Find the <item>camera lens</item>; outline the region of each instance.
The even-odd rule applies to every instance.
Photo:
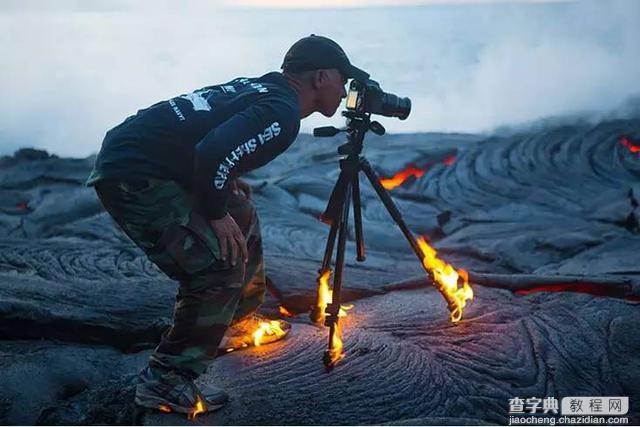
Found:
[[[402,98],[392,94],[388,93],[384,93],[382,101],[382,114],[389,117],[397,117],[402,120],[404,120],[409,116],[411,109],[411,100],[407,97]]]

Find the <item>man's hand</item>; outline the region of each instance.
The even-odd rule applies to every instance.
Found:
[[[240,229],[232,217],[228,213],[226,216],[218,220],[209,220],[214,232],[218,238],[220,244],[221,256],[222,261],[227,261],[227,255],[230,255],[230,261],[232,266],[235,266],[237,258],[241,253],[244,263],[248,263],[248,252],[245,239]]]
[[[250,185],[245,181],[239,178],[237,178],[230,182],[231,190],[233,193],[238,194],[242,192],[249,201],[252,197],[252,190]]]

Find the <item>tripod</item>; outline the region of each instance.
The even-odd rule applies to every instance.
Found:
[[[405,223],[397,207],[387,191],[380,182],[378,176],[366,158],[362,155],[364,136],[368,130],[382,136],[386,131],[380,123],[370,120],[370,114],[346,110],[342,113],[347,119],[347,142],[338,148],[338,154],[347,156],[340,160],[340,174],[330,196],[327,206],[320,220],[331,226],[318,279],[318,292],[320,292],[321,281],[328,276],[337,236],[338,243],[335,264],[335,273],[333,282],[331,303],[327,304],[325,313],[320,313],[318,306],[310,313],[313,322],[320,323],[325,314],[325,325],[330,328],[328,350],[324,352],[323,361],[328,370],[332,368],[339,359],[341,349],[335,348],[341,340],[336,341],[336,334],[339,334],[339,317],[346,241],[348,230],[349,212],[353,201],[353,208],[357,254],[357,261],[362,262],[366,259],[363,233],[359,181],[359,173],[363,171],[377,194],[415,253],[421,261],[424,255],[417,241]],[[334,127],[314,128],[314,136],[324,137],[333,136],[342,131]],[[456,302],[453,298],[445,296],[450,311],[455,310]],[[429,271],[430,278],[433,282],[433,274]]]

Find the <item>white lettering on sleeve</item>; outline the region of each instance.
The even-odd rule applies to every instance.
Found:
[[[280,134],[281,128],[280,130],[280,126],[278,122],[274,122],[271,126],[271,129],[273,133],[276,137]]]
[[[169,104],[174,112],[177,116],[179,121],[185,121],[185,118],[182,112],[178,107],[174,100],[172,98],[170,101],[169,99]]]
[[[214,187],[218,190],[222,190],[232,170],[244,155],[255,152],[257,147],[256,137],[260,141],[260,145],[263,145],[267,142],[278,136],[281,132],[280,124],[277,122],[273,122],[272,124],[266,127],[263,131],[237,147],[230,152],[224,160],[218,167],[214,181]]]

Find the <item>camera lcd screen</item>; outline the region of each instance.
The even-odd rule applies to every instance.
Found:
[[[356,109],[358,96],[358,92],[354,90],[349,90],[348,95],[346,101],[346,108],[351,109]]]

